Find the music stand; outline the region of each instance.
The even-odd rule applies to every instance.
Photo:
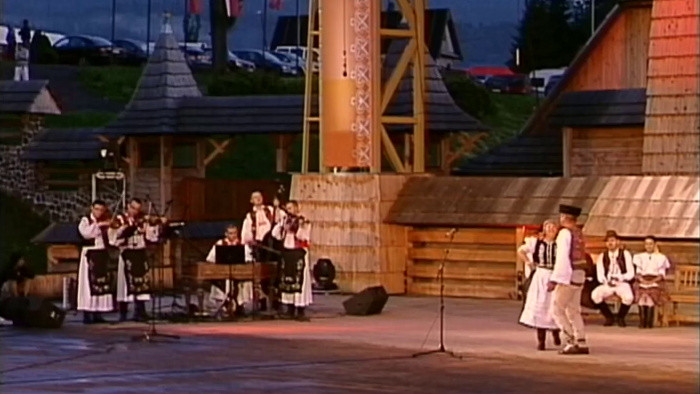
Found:
[[[245,250],[243,245],[216,245],[215,248],[216,264],[224,264],[228,265],[228,278],[229,288],[226,297],[213,316],[221,316],[223,309],[226,305],[229,305],[229,317],[236,310],[230,306],[232,305],[237,308],[238,304],[235,298],[234,284],[232,269],[233,265],[245,264]]]

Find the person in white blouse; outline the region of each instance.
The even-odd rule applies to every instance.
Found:
[[[611,230],[606,232],[605,239],[607,250],[599,255],[596,264],[597,279],[600,284],[592,291],[591,296],[594,303],[598,305],[606,320],[604,326],[611,326],[616,322],[621,327],[626,327],[625,317],[634,301],[634,296],[630,282],[634,279],[635,273],[630,252],[621,247],[619,237],[615,231]],[[605,299],[616,294],[621,300],[621,304],[617,316],[614,316],[607,305]]]
[[[667,257],[658,251],[657,241],[654,236],[650,235],[645,238],[644,243],[645,252],[641,253],[635,255],[633,261],[636,271],[635,292],[636,298],[640,311],[640,328],[653,328],[654,307],[663,305],[668,296],[665,290],[664,283],[667,270],[670,269],[670,263]]]

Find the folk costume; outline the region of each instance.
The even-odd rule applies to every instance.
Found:
[[[634,255],[633,262],[639,279],[634,282],[635,303],[638,303],[640,314],[640,328],[653,328],[654,310],[654,306],[662,306],[668,299],[664,281],[667,270],[670,269],[670,263],[668,259],[664,254],[657,252],[651,253],[646,252]]]
[[[614,250],[609,250],[599,255],[596,264],[597,278],[600,284],[592,291],[591,296],[593,302],[599,306],[601,313],[605,316],[606,320],[605,325],[610,326],[617,320],[618,325],[625,327],[624,319],[630,308],[634,300],[634,296],[630,282],[634,277],[635,273],[630,252],[621,248]],[[617,316],[614,316],[605,302],[605,298],[615,295],[621,298],[621,304]]]
[[[78,226],[78,231],[85,242],[81,251],[78,272],[77,305],[77,309],[84,312],[84,323],[104,322],[100,312],[110,312],[113,308],[113,293],[112,274],[110,263],[110,256],[107,249],[115,240],[115,234],[105,226],[100,226],[95,216],[91,214],[82,218]]]
[[[145,302],[150,300],[151,282],[151,272],[146,251],[147,243],[153,243],[158,241],[158,231],[157,226],[153,226],[127,214],[118,215],[117,219],[122,226],[117,233],[117,243],[120,247],[117,277],[117,299],[119,303],[120,321],[125,321],[129,302],[135,302],[134,320],[144,320],[146,317]]]
[[[560,344],[558,328],[550,313],[551,299],[551,293],[547,291],[547,284],[549,283],[554,265],[556,253],[556,242],[536,238],[533,240],[529,240],[519,249],[532,256],[532,260],[535,264],[535,270],[532,274],[523,309],[519,320],[520,324],[537,329],[538,341],[538,350],[544,350],[547,329],[553,331],[553,337],[556,345]]]
[[[269,239],[269,235],[276,222],[284,219],[284,214],[280,211],[276,216],[274,208],[264,205],[252,207],[251,211],[247,213],[242,225],[241,236],[242,241],[245,247],[245,256],[246,262],[265,262],[262,260],[268,260],[268,252],[256,247],[256,245],[264,245],[265,241]],[[252,281],[246,281],[241,283],[239,290],[239,305],[248,304],[252,304],[253,300],[253,286]],[[266,301],[262,300],[261,303],[266,307]]]
[[[581,308],[580,304],[582,288],[585,280],[585,267],[586,263],[585,244],[582,232],[578,227],[568,228],[564,227],[559,230],[556,241],[555,264],[549,281],[556,284],[552,294],[551,314],[556,324],[565,336],[566,344],[560,353],[565,354],[588,354],[589,350],[586,344],[584,323],[581,314]],[[560,213],[578,217],[581,212],[580,208],[560,204]]]
[[[283,250],[279,286],[282,304],[287,305],[288,315],[293,316],[296,308],[297,318],[305,318],[305,308],[313,302],[311,273],[308,261],[308,251],[310,236],[310,224],[299,216],[287,215],[284,220],[276,224],[272,231],[272,236],[283,243]]]
[[[225,290],[222,291],[219,287],[214,284],[211,285],[210,291],[208,299],[209,305],[213,305],[213,309],[218,309],[219,305],[225,300],[227,294],[229,293],[231,284],[228,279],[225,282]],[[210,250],[205,260],[210,263],[216,263],[216,246],[232,246],[241,245],[241,240],[238,238],[231,242],[228,238],[224,238],[217,241]],[[237,283],[238,293],[236,303],[241,306],[245,300],[242,296],[245,284],[246,283]]]

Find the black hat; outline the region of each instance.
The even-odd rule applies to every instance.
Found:
[[[614,238],[619,239],[619,237],[615,230],[609,230],[605,232],[607,233],[606,234],[604,239],[607,241],[610,238]]]
[[[560,213],[570,215],[576,217],[580,216],[581,212],[582,212],[581,208],[580,208],[573,206],[563,204],[559,204],[559,211]]]

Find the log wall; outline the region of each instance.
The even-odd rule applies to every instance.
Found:
[[[383,224],[383,221],[407,177],[400,175],[345,174],[295,174],[292,179],[290,197],[300,202],[302,212],[312,223],[310,258],[312,266],[320,258],[330,258],[337,270],[336,281],[342,292],[356,292],[373,285],[383,285],[390,294],[405,293],[406,247],[407,227]]]
[[[647,90],[647,109],[644,136],[644,145],[643,170],[645,174],[696,175],[700,172],[700,7],[698,0],[658,0],[653,2],[649,49],[649,68]]]
[[[440,290],[438,275],[440,264],[445,255],[445,250],[448,250],[444,272],[445,284],[445,292],[447,296],[508,299],[516,297],[516,249],[523,236],[515,228],[459,228],[451,245],[447,234],[451,229],[428,227],[411,229],[409,233],[409,257],[407,271],[407,293],[419,295],[438,295]]]

